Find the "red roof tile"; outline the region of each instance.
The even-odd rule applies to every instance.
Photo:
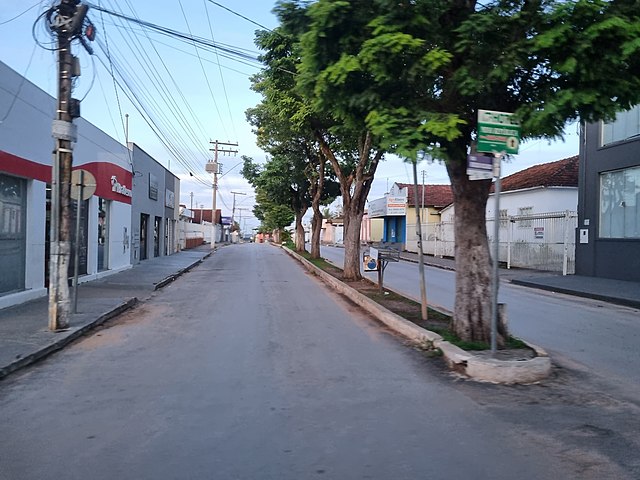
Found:
[[[422,205],[423,186],[424,188],[424,205],[430,207],[443,208],[453,202],[453,194],[450,185],[418,185],[418,204]],[[397,185],[401,188],[408,188],[408,206],[415,206],[415,188],[413,184],[398,183]]]
[[[558,161],[537,165],[531,167],[503,178],[501,184],[502,191],[510,191],[538,187],[553,187],[557,186],[570,187],[578,187],[578,156],[573,156]]]

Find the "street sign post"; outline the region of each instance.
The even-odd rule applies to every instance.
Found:
[[[514,117],[512,113],[486,110],[478,110],[478,131],[477,152],[496,153],[503,152],[509,154],[517,154],[520,141],[520,126]]]

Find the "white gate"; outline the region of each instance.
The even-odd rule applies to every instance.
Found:
[[[565,275],[575,273],[575,231],[577,227],[577,212],[566,211],[524,215],[501,217],[499,259],[509,267],[527,268],[561,272]],[[423,250],[425,254],[441,257],[454,257],[455,250],[454,222],[450,221],[438,223],[422,225],[423,237]],[[408,228],[406,250],[417,252],[417,235]],[[486,223],[490,251],[493,252],[493,219],[488,219]]]

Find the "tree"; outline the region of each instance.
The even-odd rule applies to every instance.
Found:
[[[256,189],[257,194],[256,201],[267,209],[263,215],[264,221],[269,221],[271,212],[278,212],[276,218],[281,219],[283,211],[293,212],[296,225],[296,250],[304,252],[304,231],[302,220],[310,204],[309,182],[305,174],[303,161],[296,151],[283,151],[270,159],[262,166],[256,165],[250,157],[243,156],[244,164],[241,172],[245,179]],[[279,225],[279,220],[274,223],[278,224],[277,228],[283,228],[287,225]],[[277,207],[285,206],[286,211]]]
[[[247,119],[254,126],[259,146],[276,158],[288,157],[290,168],[277,171],[284,189],[288,178],[292,183],[292,207],[296,214],[296,250],[302,251],[306,248],[302,217],[310,205],[314,212],[312,223],[311,255],[316,258],[320,257],[320,237],[322,221],[320,206],[334,199],[338,187],[325,170],[326,159],[318,145],[307,114],[308,109],[304,99],[295,90],[295,76],[296,66],[299,61],[298,40],[306,25],[304,10],[294,2],[282,2],[275,9],[283,25],[272,31],[259,31],[256,35],[256,45],[266,52],[260,57],[266,67],[252,78],[252,88],[264,97],[259,105],[247,111]]]
[[[390,150],[414,162],[425,156],[445,161],[453,190],[456,213],[455,219],[456,295],[453,328],[462,339],[487,342],[490,337],[490,276],[491,264],[485,224],[486,203],[491,181],[470,181],[466,174],[466,156],[475,149],[478,109],[514,112],[521,122],[523,138],[558,138],[569,120],[593,121],[612,118],[616,111],[627,109],[640,101],[640,20],[636,1],[577,0],[572,2],[547,0],[503,0],[480,2],[469,0],[401,0],[339,1],[319,0],[309,8],[314,26],[305,37],[304,75],[317,77],[316,81],[306,78],[316,97],[316,103],[334,108],[341,119],[352,120],[354,112],[367,112],[365,126],[372,137],[380,139],[378,148]]]
[[[381,138],[373,133],[366,122],[380,92],[372,88],[365,75],[349,74],[348,58],[357,53],[361,36],[370,34],[367,19],[372,11],[370,2],[366,0],[351,1],[318,1],[307,6],[307,14],[310,21],[306,32],[301,39],[301,60],[297,82],[299,90],[309,103],[315,135],[323,153],[333,168],[340,186],[343,206],[344,232],[344,260],[343,277],[348,280],[360,279],[360,231],[367,197],[370,191],[376,170],[385,153],[381,145]]]

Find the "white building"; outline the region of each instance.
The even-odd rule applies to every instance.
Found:
[[[0,282],[0,308],[18,304],[31,299],[46,295],[48,270],[48,248],[50,203],[48,185],[51,180],[53,140],[51,130],[56,108],[55,99],[0,62],[0,146],[0,269],[3,273]],[[73,169],[83,168],[96,178],[96,193],[82,205],[79,271],[84,282],[130,266],[132,181],[132,173],[128,149],[82,118],[74,121],[78,128],[78,142],[74,145]]]

